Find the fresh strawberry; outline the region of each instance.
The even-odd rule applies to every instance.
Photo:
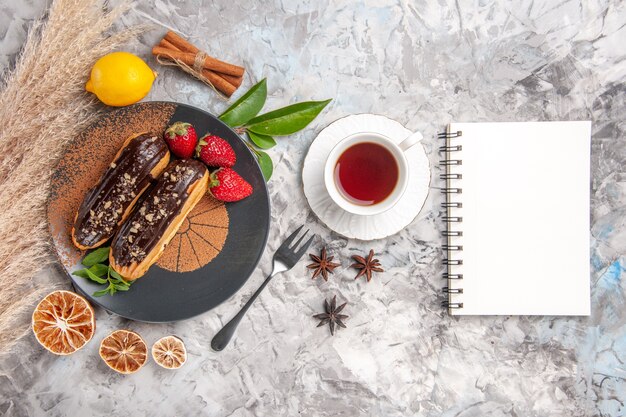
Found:
[[[234,151],[228,142],[219,136],[208,134],[201,138],[196,148],[196,156],[205,163],[208,167],[232,167],[236,161],[236,156]]]
[[[211,194],[217,199],[226,202],[232,202],[241,200],[249,196],[253,190],[252,186],[231,168],[220,168],[211,174],[211,181],[209,185]]]
[[[195,148],[198,142],[197,135],[194,127],[190,123],[182,122],[176,122],[167,128],[164,134],[164,138],[172,153],[177,157],[185,159],[190,158],[193,156]]]

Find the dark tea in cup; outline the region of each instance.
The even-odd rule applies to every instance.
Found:
[[[378,204],[390,196],[398,184],[399,168],[395,157],[385,146],[372,142],[359,142],[344,150],[337,160],[334,171],[334,178],[337,188],[346,199],[356,205],[367,206]]]
[[[417,143],[423,138],[420,132],[412,133],[399,142],[393,140],[379,133],[373,132],[359,132],[343,138],[330,150],[324,166],[324,184],[330,198],[340,207],[349,213],[358,215],[369,216],[380,214],[392,208],[402,196],[406,190],[408,182],[409,168],[405,152]]]

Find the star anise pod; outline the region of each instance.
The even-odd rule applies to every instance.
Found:
[[[373,272],[384,272],[378,259],[373,259],[374,251],[370,249],[369,254],[366,258],[356,255],[351,256],[357,262],[350,266],[360,270],[354,279],[357,279],[362,276],[366,276],[368,282],[371,281]]]
[[[325,313],[316,314],[313,317],[320,320],[320,323],[316,326],[319,327],[329,323],[331,335],[335,336],[334,335],[335,329],[335,324],[346,329],[346,325],[341,321],[348,318],[348,316],[344,314],[339,314],[344,308],[348,304],[345,302],[337,308],[336,303],[336,297],[335,295],[330,303],[325,299]]]
[[[325,281],[328,281],[328,277],[329,273],[334,273],[333,271],[336,267],[340,266],[340,264],[332,262],[334,256],[327,257],[326,248],[323,248],[321,252],[320,256],[309,254],[310,258],[315,262],[307,266],[307,268],[315,270],[311,279],[315,279],[317,276],[321,275]]]

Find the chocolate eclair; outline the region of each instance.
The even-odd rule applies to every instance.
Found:
[[[169,150],[164,140],[159,136],[152,134],[142,133],[130,137],[126,140],[101,178],[96,186],[89,190],[77,212],[71,232],[72,240],[75,246],[82,250],[91,249],[100,246],[112,237],[131,212],[139,197],[162,172],[169,163],[170,155]]]
[[[151,265],[155,263],[163,252],[166,246],[174,236],[188,214],[207,192],[209,181],[209,172],[204,164],[195,160],[176,160],[168,166],[154,187],[139,204],[137,208],[123,225],[113,239],[109,258],[109,262],[112,268],[127,280],[134,280],[144,275]]]

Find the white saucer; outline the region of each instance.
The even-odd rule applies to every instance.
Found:
[[[409,164],[409,182],[405,193],[395,206],[383,213],[371,216],[354,215],[345,211],[333,202],[324,185],[324,166],[331,149],[342,139],[350,135],[361,132],[374,132],[387,136],[398,144],[412,132],[398,122],[381,115],[367,114],[358,114],[345,117],[335,121],[321,131],[310,147],[304,162],[302,178],[305,195],[313,212],[332,230],[346,237],[364,240],[380,239],[397,233],[410,224],[420,212],[428,194],[430,181],[430,165],[422,144],[417,144],[405,152]]]

